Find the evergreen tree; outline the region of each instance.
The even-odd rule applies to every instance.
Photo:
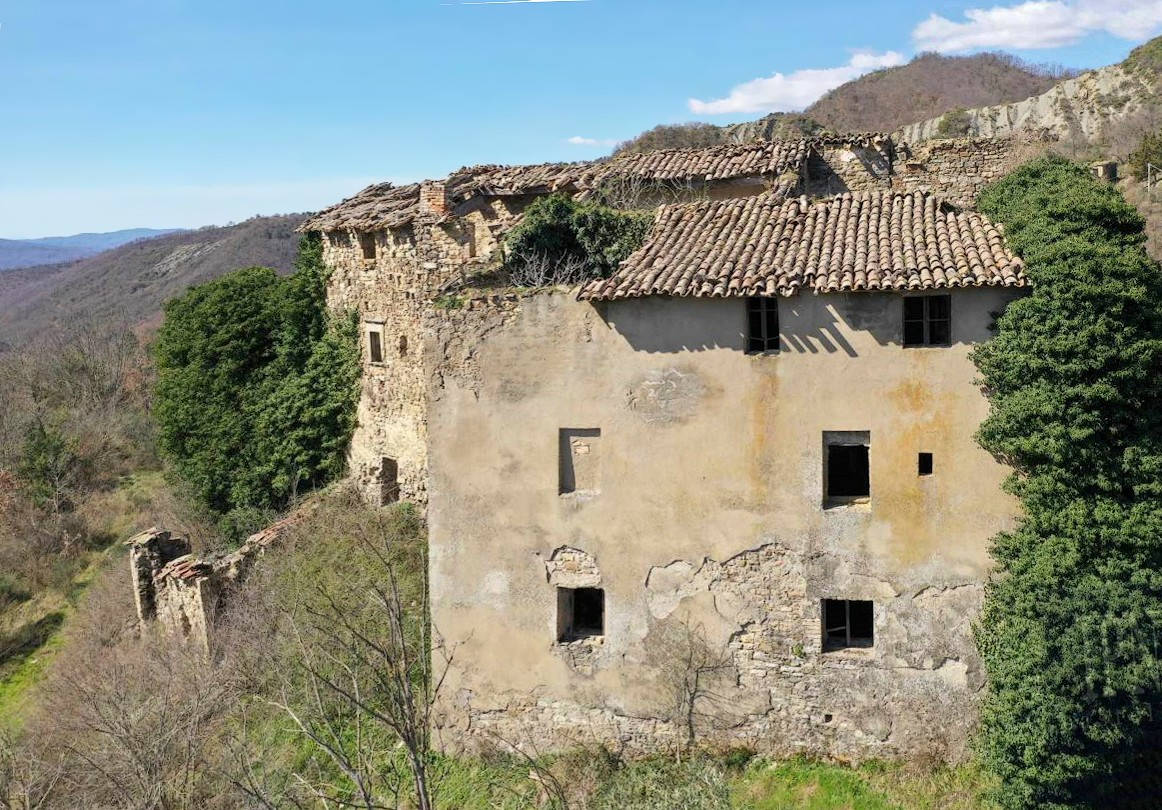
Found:
[[[978,434],[980,444],[1016,470],[1005,485],[1022,503],[1024,516],[1014,530],[995,537],[992,553],[998,570],[989,586],[976,637],[990,680],[982,717],[981,752],[986,764],[1002,779],[997,801],[1005,808],[1104,806],[1156,802],[1156,762],[1156,742],[1162,708],[1162,399],[1162,272],[1144,251],[1143,221],[1112,186],[1093,180],[1085,169],[1053,156],[1026,165],[982,194],[979,208],[1005,226],[1008,243],[1023,259],[1033,289],[996,319],[997,335],[973,353],[992,407]]]
[[[327,273],[322,261],[321,239],[317,235],[303,238],[295,274],[284,278],[265,268],[245,268],[189,290],[183,297],[168,302],[155,350],[158,366],[155,406],[161,448],[203,503],[222,515],[232,510],[281,508],[297,492],[330,481],[342,473],[344,450],[354,425],[359,365],[354,320],[329,316],[325,298]]]

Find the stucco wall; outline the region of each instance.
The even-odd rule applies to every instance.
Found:
[[[984,677],[969,634],[988,566],[987,539],[1012,521],[1016,505],[999,490],[1006,471],[973,443],[972,433],[988,410],[967,355],[1009,295],[992,289],[953,292],[954,346],[902,349],[900,296],[881,293],[780,299],[781,353],[765,357],[743,354],[744,305],[741,300],[640,299],[595,307],[558,292],[429,316],[425,352],[433,370],[429,382],[431,588],[435,626],[458,651],[447,691],[445,742],[467,744],[493,734],[542,747],[595,738],[651,750],[682,734],[672,688],[675,649],[692,639],[729,665],[708,676],[722,697],[698,702],[698,736],[780,752],[803,751],[854,758],[924,751],[952,758],[961,756]],[[559,564],[591,559],[606,597],[605,637],[581,649],[556,643]],[[870,431],[871,503],[823,509],[823,431]],[[822,652],[820,605],[823,598],[874,599],[876,642],[872,650]],[[595,488],[559,494],[559,451],[564,428],[600,429]],[[918,478],[917,453],[934,453],[935,475]]]

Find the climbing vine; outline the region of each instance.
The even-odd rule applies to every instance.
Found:
[[[1008,243],[1025,261],[1032,293],[1010,304],[997,321],[995,338],[977,348],[974,356],[992,408],[979,433],[980,444],[1015,469],[1006,489],[1018,497],[1025,513],[1015,529],[995,537],[992,552],[998,571],[989,586],[976,637],[990,680],[982,716],[981,755],[1002,782],[996,798],[1006,808],[1104,806],[1133,800],[1143,775],[1151,773],[1162,708],[1162,390],[1162,271],[1144,252],[1143,221],[1114,188],[1091,178],[1083,167],[1048,156],[1023,167],[982,194],[979,208],[1006,227]]]

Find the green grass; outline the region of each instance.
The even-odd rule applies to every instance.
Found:
[[[754,763],[735,780],[732,793],[733,806],[742,810],[782,810],[786,808],[801,808],[805,810],[838,810],[842,808],[858,808],[862,810],[891,810],[902,806],[871,786],[864,771],[802,759],[776,763],[760,760]]]

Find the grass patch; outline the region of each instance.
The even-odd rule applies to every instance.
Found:
[[[901,806],[870,785],[863,771],[804,759],[794,759],[777,763],[761,760],[754,762],[735,781],[732,792],[733,806],[742,810],[782,810],[786,808],[801,808],[805,810],[838,810],[855,807],[861,810],[893,810]]]

